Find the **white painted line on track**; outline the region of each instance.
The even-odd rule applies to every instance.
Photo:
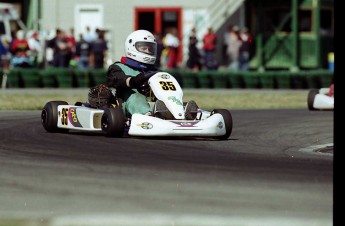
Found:
[[[333,147],[333,143],[327,143],[329,144],[316,145],[305,148],[300,149],[299,151],[305,152],[309,152],[311,153],[325,155],[329,156],[333,156],[333,151],[331,152],[327,152],[317,151],[324,148]]]
[[[115,215],[88,215],[66,216],[58,217],[50,220],[49,226],[278,226],[276,225],[283,226],[331,226],[332,224],[331,220],[323,219],[318,219],[286,217],[267,217],[263,216],[257,217],[237,216],[233,217],[229,216],[216,216],[194,215],[179,215],[149,214],[117,214]]]

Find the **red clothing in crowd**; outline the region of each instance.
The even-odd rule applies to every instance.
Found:
[[[16,39],[15,39],[11,45],[10,49],[16,56],[21,57],[27,57],[27,51],[30,50],[29,45],[26,39],[20,39],[22,40]]]
[[[203,39],[203,49],[206,50],[214,50],[215,48],[216,38],[216,34],[214,33],[209,33],[205,34],[205,35]]]
[[[76,45],[76,41],[74,37],[72,36],[65,36],[65,38],[68,44],[70,51],[74,51],[74,49]]]

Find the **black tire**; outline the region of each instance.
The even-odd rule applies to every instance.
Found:
[[[43,108],[41,114],[41,121],[43,126],[47,132],[68,132],[68,129],[62,129],[57,127],[58,117],[59,116],[58,111],[58,106],[61,105],[68,105],[68,103],[64,101],[49,101],[51,102],[47,102]]]
[[[125,125],[125,117],[123,112],[121,108],[117,107],[115,108],[109,108],[105,109],[101,119],[101,126],[103,134],[107,137],[122,137],[124,133]]]
[[[198,106],[195,101],[191,100],[192,101],[188,101],[184,106],[185,112],[185,119],[190,120],[192,120],[196,119],[199,107]]]
[[[212,115],[217,113],[221,114],[224,120],[225,124],[226,133],[224,135],[215,137],[214,138],[222,140],[225,140],[229,138],[232,132],[233,124],[232,116],[229,110],[225,109],[214,109],[211,114]]]
[[[313,103],[314,105],[314,100],[316,95],[319,94],[319,90],[317,89],[313,89],[309,91],[307,100],[308,108],[308,109],[312,111],[314,110],[318,110],[314,108]]]

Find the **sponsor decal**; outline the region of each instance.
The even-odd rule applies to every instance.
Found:
[[[61,113],[61,115],[59,111],[59,116],[61,116],[61,123],[62,125],[66,125],[67,127],[68,123],[68,116],[67,118],[68,114],[68,108],[62,108]]]
[[[147,122],[144,122],[136,125],[139,126],[144,129],[152,129],[153,127],[153,125],[152,124]]]
[[[180,127],[197,127],[197,125],[195,125],[199,122],[190,122],[176,121],[177,122],[173,121],[171,122],[175,124],[176,124]]]
[[[161,78],[164,79],[168,79],[171,77],[167,74],[162,74],[158,76]]]
[[[222,129],[224,125],[223,124],[222,122],[219,122],[217,125],[218,128]]]
[[[183,105],[183,102],[182,104],[181,100],[178,99],[174,96],[170,96],[169,95],[168,100],[172,100],[174,102],[178,105]]]
[[[68,114],[68,119],[71,124],[75,127],[82,127],[82,126],[79,121],[76,113],[76,109],[75,107],[71,107],[70,109],[69,107]]]

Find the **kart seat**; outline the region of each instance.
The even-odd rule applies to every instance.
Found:
[[[90,103],[86,102],[79,102],[79,101],[75,103],[75,106],[82,106],[91,108],[95,108],[91,106]]]

